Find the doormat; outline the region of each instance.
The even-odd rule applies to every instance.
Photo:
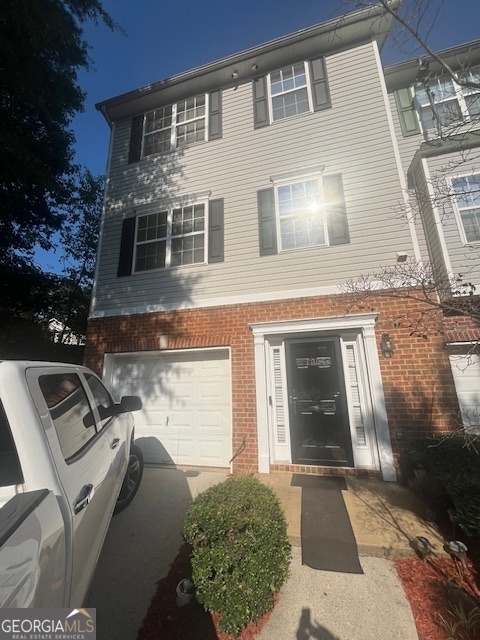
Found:
[[[359,561],[356,542],[341,491],[346,488],[345,478],[322,477],[294,474],[292,480],[292,486],[302,486],[301,532],[302,563],[315,569],[347,573],[364,574]]]

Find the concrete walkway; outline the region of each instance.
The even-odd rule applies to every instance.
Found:
[[[346,477],[347,490],[342,493],[355,536],[364,575],[358,575],[314,570],[302,564],[301,553],[301,487],[291,485],[292,474],[257,474],[260,479],[275,490],[284,508],[289,538],[292,545],[292,558],[289,578],[281,591],[279,601],[269,621],[258,636],[257,640],[385,640],[418,640],[412,613],[391,559],[416,555],[409,544],[416,535],[424,535],[431,540],[438,555],[443,555],[443,540],[436,527],[424,519],[425,505],[405,487],[376,480],[361,480]]]
[[[271,617],[256,639],[259,640],[418,640],[412,613],[399,579],[390,560],[376,558],[360,558],[364,575],[347,574],[314,570],[301,563],[301,549],[293,546],[289,578],[280,593],[280,599]]]
[[[389,483],[378,480],[361,480],[354,478],[346,478],[347,490],[342,492],[356,540],[359,555],[393,559],[393,558],[415,556],[414,552],[408,543],[418,535],[426,536],[433,544],[437,555],[445,556],[443,549],[443,540],[436,526],[424,520],[425,506],[421,500],[406,488],[396,483]],[[291,486],[292,473],[272,473],[270,474],[257,474],[260,480],[275,489],[285,511],[289,538],[293,546],[301,546],[301,487]]]
[[[347,574],[314,570],[301,564],[301,487],[291,487],[291,474],[279,473],[258,476],[276,491],[285,509],[289,536],[293,547],[290,576],[281,592],[279,602],[258,640],[404,640],[417,640],[412,614],[391,559],[397,557],[414,554],[408,543],[415,535],[425,535],[441,550],[442,541],[434,527],[422,519],[423,505],[408,491],[401,486],[372,480],[347,479],[348,490],[343,494],[357,542],[364,575]],[[165,576],[182,543],[181,532],[186,512],[193,497],[213,484],[224,481],[228,474],[204,470],[161,468],[146,468],[140,490],[132,504],[122,513],[113,518],[86,605],[97,609],[98,637],[102,640],[134,640],[155,590],[156,582]]]

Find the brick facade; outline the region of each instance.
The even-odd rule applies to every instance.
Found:
[[[235,471],[257,470],[258,464],[255,380],[254,367],[254,343],[249,323],[342,316],[345,312],[341,296],[324,296],[271,302],[146,314],[90,319],[85,359],[85,364],[101,374],[105,353],[149,351],[165,348],[169,350],[227,346],[231,348],[233,435],[233,451],[237,451],[246,435],[246,448],[234,463]],[[376,331],[377,344],[393,450],[396,460],[404,442],[408,439],[451,430],[456,424],[458,408],[452,375],[439,316],[430,318],[430,331],[423,337],[410,334],[418,316],[425,308],[414,300],[370,297],[367,308],[349,309],[349,313],[377,312],[378,316]],[[375,475],[375,472],[315,467],[273,465],[271,470],[336,474]],[[395,350],[392,358],[383,357],[380,350],[380,335],[387,330],[393,341]]]

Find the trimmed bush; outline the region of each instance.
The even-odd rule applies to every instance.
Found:
[[[255,478],[242,476],[229,479],[223,483],[210,488],[195,499],[187,513],[183,532],[185,540],[192,545],[192,576],[196,591],[196,599],[206,608],[221,615],[220,629],[235,635],[250,622],[255,622],[267,611],[273,607],[275,594],[287,578],[290,555],[290,546],[287,535],[284,515],[275,492]]]
[[[464,437],[450,437],[442,441],[426,440],[420,440],[411,443],[403,455],[404,469],[408,469],[408,479],[412,489],[418,489],[418,471],[421,470],[432,479],[432,486],[435,485],[436,489],[431,495],[427,494],[422,496],[434,503],[435,507],[445,512],[449,508],[455,509],[455,513],[458,524],[468,535],[480,535],[480,455],[475,449],[466,447]],[[428,486],[422,482],[423,486]]]

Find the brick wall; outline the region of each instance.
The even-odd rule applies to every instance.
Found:
[[[235,470],[257,470],[257,441],[253,338],[248,323],[312,318],[345,315],[345,300],[339,296],[325,296],[282,301],[107,318],[90,318],[85,358],[86,365],[101,373],[105,353],[158,350],[168,339],[167,350],[189,348],[231,346],[233,437],[233,451],[240,447],[243,435],[247,436],[245,451],[236,459]],[[397,457],[404,441],[412,437],[429,435],[433,432],[443,432],[454,427],[458,410],[452,376],[442,328],[442,316],[431,315],[423,321],[427,328],[423,337],[416,335],[417,320],[426,308],[414,300],[369,297],[368,307],[348,306],[349,313],[375,312],[379,314],[376,330],[379,356],[394,454]],[[383,358],[380,349],[380,337],[383,331],[387,330],[394,343],[395,351],[392,358]]]

